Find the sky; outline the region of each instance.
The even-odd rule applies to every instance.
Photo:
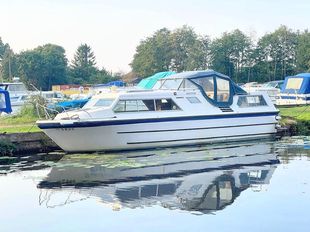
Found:
[[[231,31],[237,28],[256,39],[269,32],[273,31],[281,25],[285,25],[294,30],[310,29],[310,0],[190,0],[186,1],[180,0],[69,0],[0,0],[0,36],[5,43],[9,43],[15,53],[49,43],[60,45],[65,49],[68,60],[71,61],[78,46],[82,43],[86,43],[91,46],[96,56],[98,68],[103,67],[109,71],[127,73],[130,69],[130,65],[136,48],[142,40],[161,28],[166,27],[171,30],[186,25],[193,27],[198,35],[208,35],[213,39],[219,37],[224,31]]]

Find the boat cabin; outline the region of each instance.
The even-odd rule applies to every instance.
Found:
[[[286,77],[279,96],[277,100],[277,105],[302,105],[309,104],[310,102],[310,73],[302,73],[295,76],[292,76]]]
[[[176,90],[188,90],[193,89],[200,90],[205,99],[215,106],[229,107],[232,104],[234,95],[242,95],[247,94],[244,90],[237,85],[227,76],[217,72],[211,70],[209,71],[198,71],[186,72],[170,76],[170,77],[158,80],[153,89],[158,89],[165,90],[169,89]]]

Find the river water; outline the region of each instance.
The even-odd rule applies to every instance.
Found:
[[[17,231],[163,231],[304,231],[310,231],[310,217],[308,213],[310,208],[310,137],[291,137],[276,141],[261,141],[151,150],[131,152],[98,154],[75,154],[65,155],[61,153],[39,154],[35,156],[18,159],[12,158],[0,158],[0,232]]]

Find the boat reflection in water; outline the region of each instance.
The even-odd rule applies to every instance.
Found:
[[[179,209],[194,212],[208,213],[213,211],[220,210],[233,203],[240,193],[250,187],[255,190],[259,190],[263,185],[268,184],[278,162],[277,156],[272,144],[267,142],[261,143],[230,144],[213,146],[200,146],[171,149],[152,150],[135,152],[98,155],[87,155],[79,154],[66,156],[55,165],[45,179],[37,185],[41,189],[40,202],[48,207],[55,207],[90,198],[96,198],[105,205],[110,205],[115,211],[124,208],[133,208],[157,205],[171,209]]]

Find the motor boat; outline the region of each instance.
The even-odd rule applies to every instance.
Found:
[[[66,152],[89,151],[125,150],[188,145],[241,140],[258,139],[275,136],[278,122],[278,111],[274,106],[267,94],[263,93],[247,93],[237,85],[227,76],[211,70],[205,71],[190,71],[177,74],[158,80],[151,90],[113,90],[93,96],[82,109],[60,113],[53,119],[37,121],[37,125]]]
[[[304,105],[308,105],[310,102],[310,73],[300,73],[302,74],[298,74],[295,76],[290,76],[285,78],[285,81],[282,88],[277,100],[276,104],[280,106],[291,106]]]
[[[267,93],[274,105],[275,104],[276,104],[277,99],[279,94],[280,94],[280,89],[281,89],[284,82],[283,80],[279,80],[277,81],[273,81],[267,82],[263,84],[259,84],[256,82],[254,82],[248,83],[242,86],[243,89],[250,93],[253,92],[262,92]]]
[[[29,100],[31,94],[32,93],[28,91],[24,83],[17,81],[20,79],[16,79],[15,82],[10,82],[4,83],[2,84],[7,86],[7,91],[9,92],[11,105],[12,107],[12,114],[14,114],[18,113],[23,105]]]

